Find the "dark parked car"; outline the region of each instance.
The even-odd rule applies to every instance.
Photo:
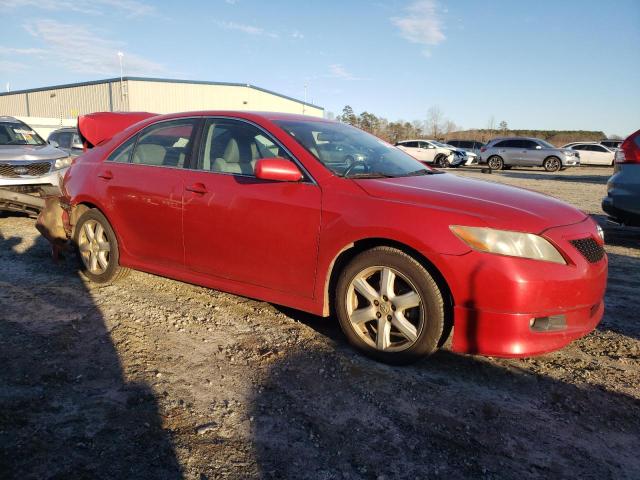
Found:
[[[603,199],[602,208],[613,220],[629,225],[640,226],[640,129],[627,138],[616,153],[614,172],[607,185],[607,196]]]
[[[480,150],[484,145],[484,143],[479,141],[473,140],[457,140],[449,140],[446,142],[447,144],[466,151],[474,153],[479,156],[480,154]]]
[[[67,128],[62,128],[54,131],[47,137],[47,142],[53,146],[63,150],[73,156],[79,156],[83,151],[83,146],[76,128],[71,127]]]
[[[600,144],[603,145],[608,148],[612,149],[616,149],[620,148],[620,147],[623,142],[622,140],[614,140],[607,139],[600,141]]]

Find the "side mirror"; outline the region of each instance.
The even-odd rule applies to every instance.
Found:
[[[539,150],[543,148],[539,145],[536,145],[535,149]]]
[[[54,140],[50,140],[48,143],[52,146],[56,148],[59,148],[59,144],[58,142]]]
[[[290,182],[298,182],[304,177],[296,165],[291,161],[285,159],[283,158],[275,157],[273,158],[268,158],[258,159],[255,165],[255,174],[256,178],[266,180]]]
[[[72,149],[76,149],[83,150],[83,144],[81,143],[73,143],[71,146]]]

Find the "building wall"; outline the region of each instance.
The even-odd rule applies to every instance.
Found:
[[[205,110],[211,109],[224,110],[276,111],[280,112],[301,114],[322,117],[324,113],[322,109],[303,104],[299,102],[253,88],[242,86],[177,83],[161,82],[149,82],[130,80],[127,83],[129,107],[130,111],[150,111],[162,114],[182,111]]]
[[[198,110],[237,110],[274,111],[323,117],[323,109],[303,104],[302,102],[287,98],[258,89],[245,86],[163,81],[147,81],[125,78],[122,95],[120,79],[107,81],[98,83],[0,95],[0,115],[70,119],[74,119],[79,115],[100,111],[148,111],[158,113],[167,113]]]

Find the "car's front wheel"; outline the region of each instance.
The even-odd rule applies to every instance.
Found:
[[[490,157],[489,156],[488,162],[487,162],[490,169],[495,170],[501,170],[505,167],[503,159],[499,156],[495,155]]]
[[[342,329],[351,344],[369,356],[385,363],[398,364],[412,363],[436,350],[442,337],[444,324],[444,305],[442,295],[434,279],[426,269],[412,257],[399,250],[388,247],[376,247],[359,254],[348,264],[339,277],[336,292],[336,311]]]
[[[80,216],[75,228],[74,239],[81,262],[80,268],[83,275],[93,282],[105,284],[113,282],[125,276],[130,270],[119,266],[119,251],[117,239],[113,230],[105,216],[96,209],[90,209]]]
[[[560,159],[552,156],[553,157],[549,157],[544,160],[543,165],[544,169],[549,172],[555,172],[560,170],[562,166]]]
[[[436,156],[434,160],[434,164],[439,168],[446,168],[450,166],[450,163],[447,156],[443,154],[440,154]]]

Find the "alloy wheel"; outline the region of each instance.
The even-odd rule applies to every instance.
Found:
[[[380,351],[390,352],[406,350],[414,345],[424,325],[423,302],[418,290],[407,277],[395,269],[384,266],[375,266],[364,269],[353,278],[348,287],[346,302],[348,318],[353,329],[364,342]]]
[[[111,246],[104,228],[98,221],[90,219],[83,223],[78,239],[78,247],[82,261],[88,271],[95,275],[99,275],[105,272],[109,265]]]

